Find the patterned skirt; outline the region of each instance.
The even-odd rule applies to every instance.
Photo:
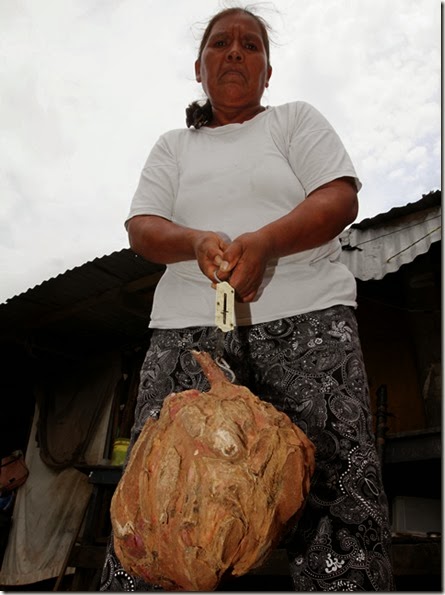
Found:
[[[236,377],[236,382],[246,386],[255,394],[285,413],[303,430],[316,446],[316,470],[312,480],[310,493],[304,512],[297,525],[281,546],[286,548],[290,563],[290,570],[296,591],[394,591],[390,552],[390,533],[387,501],[383,488],[379,461],[376,453],[367,382],[354,312],[350,307],[336,306],[325,310],[235,329],[226,334],[224,357]],[[191,349],[215,353],[217,338],[214,328],[194,327],[180,330],[154,330],[141,372],[139,392],[130,447],[135,441],[148,417],[157,418],[164,399],[169,393],[194,388],[204,392],[209,389],[208,382],[191,354]],[[152,591],[161,589],[126,573],[116,557],[110,539],[100,591]]]

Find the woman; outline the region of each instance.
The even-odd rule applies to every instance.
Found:
[[[368,391],[353,309],[357,305],[354,276],[339,262],[339,233],[356,218],[359,180],[340,140],[328,122],[312,107],[302,101],[265,109],[260,101],[272,75],[267,28],[263,20],[247,10],[235,8],[219,12],[206,27],[195,66],[196,80],[201,83],[208,100],[202,107],[197,101],[187,108],[187,129],[169,131],[160,138],[147,158],[126,224],[132,249],[148,260],[168,265],[157,287],[151,317],[152,338],[141,373],[141,382],[132,437],[132,445],[149,415],[157,418],[165,395],[190,388],[209,389],[206,381],[190,354],[191,348],[215,353],[217,334],[214,324],[215,280],[228,280],[236,292],[236,328],[225,335],[224,356],[240,383],[288,414],[317,446],[317,467],[306,508],[295,532],[285,541],[296,591],[387,591],[393,588],[388,546],[390,539],[386,502],[372,433]],[[104,572],[102,589],[153,589],[125,573],[110,550]]]

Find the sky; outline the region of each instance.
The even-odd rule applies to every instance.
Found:
[[[194,78],[194,62],[205,23],[216,11],[236,3],[213,0],[0,0],[0,303],[71,268],[129,246],[123,224],[143,166],[153,144],[164,131],[185,126],[185,107],[192,101],[203,97],[202,89]],[[272,28],[272,77],[262,105],[276,105],[297,100],[308,101],[324,114],[339,133],[353,161],[363,185],[359,195],[360,207],[356,222],[421,199],[422,195],[441,187],[441,2],[437,0],[279,0],[254,4]]]

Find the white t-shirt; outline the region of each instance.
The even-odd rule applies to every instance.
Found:
[[[193,228],[226,233],[232,240],[242,233],[255,230],[288,213],[316,188],[339,177],[348,176],[356,179],[357,189],[361,186],[351,161],[340,139],[330,124],[315,108],[304,102],[295,102],[269,108],[242,124],[230,124],[216,128],[184,129],[172,130],[161,136],[153,148],[143,169],[127,220],[137,215],[158,215],[179,224]],[[246,325],[260,323],[341,304],[356,306],[356,282],[350,271],[339,261],[340,243],[338,237],[323,246],[281,258],[267,266],[264,279],[255,301],[247,304],[236,303],[236,325]],[[209,280],[200,270],[196,261],[186,261],[168,265],[156,288],[150,322],[150,328],[181,328],[193,326],[214,326],[215,306],[215,292]]]

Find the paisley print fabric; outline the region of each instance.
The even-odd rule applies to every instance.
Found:
[[[390,557],[390,536],[387,502],[383,489],[379,462],[375,448],[367,382],[353,309],[345,306],[336,306],[329,309],[247,327],[238,327],[225,335],[225,360],[236,377],[236,382],[248,386],[252,392],[284,412],[303,429],[316,446],[316,469],[303,516],[282,545],[288,551],[291,573],[296,591],[393,591],[394,587]],[[194,388],[204,391],[209,389],[208,382],[190,352],[192,348],[215,353],[217,334],[213,328],[203,327],[175,330],[155,330],[142,368],[138,400],[130,447],[135,441],[148,417],[158,417],[164,398],[171,392]],[[124,572],[115,555],[110,542],[102,579],[101,590],[130,591],[159,590],[156,586],[146,584]]]

